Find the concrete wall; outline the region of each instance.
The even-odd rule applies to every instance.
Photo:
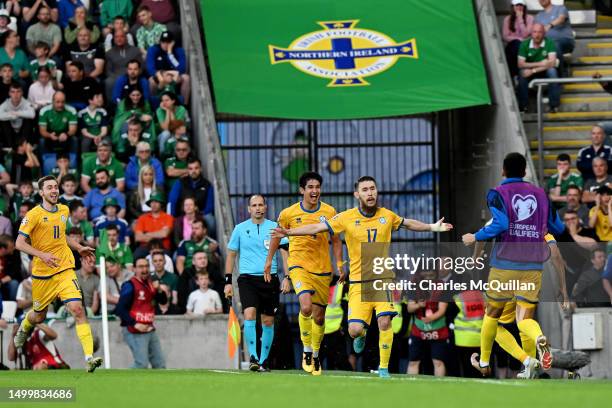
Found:
[[[579,371],[583,378],[612,379],[612,308],[585,308],[575,310],[575,314],[588,313],[598,313],[602,315],[603,328],[602,332],[603,348],[599,350],[581,350],[588,353],[591,359],[591,363]]]
[[[169,317],[157,316],[155,324],[165,358],[167,368],[211,368],[222,369],[235,368],[235,363],[228,358],[227,351],[227,315],[217,315],[194,319],[189,319],[183,316]],[[67,327],[65,321],[54,321],[52,328],[58,332],[58,338],[55,343],[65,361],[74,369],[84,367],[82,348],[76,336],[74,327]],[[133,362],[131,353],[123,338],[119,321],[110,321],[109,325],[110,335],[111,368],[128,368]],[[95,355],[103,356],[101,320],[92,320],[91,324],[94,335],[99,338],[100,348]],[[13,369],[14,363],[8,363],[6,355],[11,328],[4,330],[3,356],[5,364]]]

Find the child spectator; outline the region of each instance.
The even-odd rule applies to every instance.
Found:
[[[198,272],[196,276],[197,282],[199,289],[192,292],[189,296],[187,302],[187,310],[186,314],[189,316],[194,316],[212,314],[217,314],[222,312],[222,304],[219,295],[216,291],[209,289],[209,277],[207,272]]]
[[[97,218],[94,230],[94,235],[99,243],[101,231],[106,230],[112,225],[117,227],[119,233],[118,242],[123,243],[130,244],[129,235],[129,225],[125,219],[118,217],[118,213],[122,210],[117,201],[114,197],[106,197],[104,201],[102,208],[103,215]]]
[[[70,207],[71,203],[76,201],[81,202],[83,201],[82,197],[75,195],[78,187],[78,178],[71,174],[67,174],[60,179],[60,185],[62,193],[59,198],[59,202]]]
[[[570,172],[571,162],[570,155],[563,153],[557,156],[556,164],[557,168],[557,173],[552,176],[548,181],[547,188],[550,199],[557,210],[564,207],[567,202],[567,191],[570,186],[575,186],[582,189],[583,183],[582,177],[577,173]]]
[[[52,82],[52,75],[50,70],[46,67],[40,67],[38,71],[35,82],[30,85],[28,93],[28,99],[34,107],[37,112],[42,108],[51,104],[55,89]]]
[[[40,196],[34,192],[34,188],[31,180],[23,180],[19,182],[17,187],[17,191],[15,191],[15,185],[7,184],[7,191],[12,201],[13,214],[17,215],[20,207],[24,202],[30,202],[35,205],[40,202]]]
[[[79,125],[82,137],[81,142],[81,152],[89,152],[100,143],[100,141],[108,135],[108,116],[107,112],[103,107],[104,102],[102,93],[97,92],[89,95],[88,100],[88,106],[78,113]]]
[[[79,228],[83,235],[83,239],[89,247],[95,247],[94,236],[94,232],[92,224],[88,220],[87,209],[81,200],[74,200],[69,204],[70,215],[66,223],[66,227],[68,231],[75,227]]]
[[[30,61],[29,65],[29,69],[32,78],[37,79],[39,71],[43,67],[48,69],[51,75],[51,78],[55,81],[60,82],[62,78],[62,72],[57,69],[56,62],[49,58],[49,45],[43,42],[39,42],[34,45],[33,55],[36,57]]]
[[[57,180],[61,180],[64,176],[71,175],[76,179],[80,178],[79,177],[78,169],[70,167],[70,158],[68,153],[64,152],[61,152],[56,155],[56,166],[52,168],[50,174],[54,176]]]

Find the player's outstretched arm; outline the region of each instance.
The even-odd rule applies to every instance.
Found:
[[[16,249],[29,255],[41,259],[44,263],[50,267],[54,268],[58,266],[59,259],[53,255],[49,253],[43,252],[32,247],[27,241],[26,236],[19,234],[16,241],[15,246]]]
[[[290,229],[286,229],[279,227],[272,230],[271,236],[274,238],[281,238],[289,236],[299,236],[314,235],[323,232],[328,231],[328,225],[325,223],[317,223],[315,224],[311,224],[296,228]]]
[[[426,223],[416,220],[404,218],[402,225],[405,228],[413,231],[424,232],[430,231],[433,232],[445,232],[449,231],[453,229],[453,225],[449,223],[444,223],[444,217],[443,217],[435,223],[431,224]]]

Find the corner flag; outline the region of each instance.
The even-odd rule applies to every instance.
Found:
[[[237,317],[234,311],[234,308],[230,306],[228,324],[228,338],[227,336],[228,344],[228,355],[230,359],[233,359],[240,343],[240,339],[241,335],[240,325]]]

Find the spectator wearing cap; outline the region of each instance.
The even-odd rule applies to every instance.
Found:
[[[594,228],[597,235],[601,241],[607,242],[612,240],[612,199],[611,201],[612,190],[609,186],[605,185],[598,188],[596,195],[595,206],[589,211],[589,227]]]
[[[77,112],[87,107],[88,105],[90,95],[101,93],[100,86],[96,80],[85,75],[83,64],[79,61],[74,61],[74,62],[67,64],[66,76],[63,77],[60,87],[66,93],[66,102],[75,108]]]
[[[161,290],[159,282],[151,280],[147,261],[143,258],[137,258],[135,265],[135,276],[122,285],[120,298],[115,314],[120,317],[124,338],[132,353],[134,361],[131,368],[148,368],[150,363],[152,368],[166,368],[160,342],[153,325],[155,316],[155,304],[165,304],[169,301],[165,293]]]
[[[69,47],[65,57],[66,65],[67,70],[69,62],[74,62],[78,61],[83,64],[84,72],[87,77],[95,78],[98,79],[104,72],[104,66],[105,62],[104,57],[104,51],[102,46],[92,43],[90,30],[85,27],[79,29],[76,42]]]
[[[130,235],[129,225],[125,219],[119,217],[118,215],[121,210],[121,208],[116,198],[112,197],[105,197],[101,211],[104,214],[97,218],[94,229],[94,235],[98,244],[101,240],[102,231],[107,231],[109,227],[115,225],[118,229],[118,242],[123,243],[130,244],[129,233]]]
[[[169,195],[170,209],[172,216],[178,216],[182,215],[182,203],[186,197],[193,197],[196,205],[203,215],[209,230],[211,236],[215,237],[214,201],[214,189],[211,183],[202,175],[201,166],[201,162],[198,158],[192,157],[188,160],[187,169],[187,175],[182,177],[174,183],[173,187]]]
[[[116,199],[121,209],[118,214],[119,218],[124,218],[126,204],[124,195],[116,189],[111,186],[109,171],[104,168],[98,168],[95,172],[95,178],[96,188],[90,189],[84,198],[84,203],[87,208],[90,219],[95,220],[102,215],[102,208],[104,201],[107,197],[112,197]]]
[[[139,245],[134,254],[137,257],[146,255],[148,251],[147,244],[153,239],[161,239],[162,241],[164,250],[169,251],[171,248],[171,240],[170,238],[174,221],[172,216],[162,211],[165,202],[163,194],[159,192],[154,192],[146,203],[151,207],[151,211],[140,216],[136,221],[134,228],[135,240]]]
[[[125,171],[126,177],[126,186],[128,191],[132,191],[138,188],[138,177],[140,166],[149,165],[155,170],[155,181],[158,186],[164,186],[164,173],[162,164],[159,160],[152,156],[151,146],[147,142],[141,141],[136,145],[136,155],[131,157]]]
[[[124,282],[128,281],[133,277],[133,273],[122,268],[118,260],[114,256],[110,255],[104,258],[105,262],[107,278],[106,277],[107,299],[107,307],[109,313],[114,313],[116,305],[118,304],[120,296],[121,288]]]
[[[145,165],[140,168],[138,188],[131,192],[128,201],[128,213],[131,219],[135,219],[144,213],[151,210],[149,206],[146,203],[149,199],[152,193],[158,190],[155,179],[155,173],[153,167],[149,165]]]
[[[40,42],[47,44],[49,48],[49,52],[48,56],[52,57],[58,53],[62,40],[62,32],[59,26],[51,21],[51,12],[49,8],[43,6],[38,9],[37,18],[38,16],[38,22],[30,26],[27,30],[26,35],[27,47],[30,53],[34,55],[35,53],[35,46]]]
[[[67,26],[69,22],[74,16],[77,8],[84,7],[83,3],[79,0],[58,0],[58,22],[59,26],[63,29]]]
[[[92,224],[88,220],[87,209],[81,200],[72,201],[69,206],[70,214],[66,222],[66,228],[69,230],[74,227],[78,227],[82,231],[85,242],[91,247],[95,246],[94,237],[94,232]]]
[[[39,125],[39,132],[42,137],[42,153],[76,152],[78,144],[75,137],[77,130],[78,121],[75,108],[66,104],[66,96],[63,91],[58,91],[54,94],[52,105],[46,106],[40,110],[38,125]]]
[[[68,24],[64,30],[64,40],[67,45],[72,45],[76,41],[78,32],[82,28],[87,28],[91,34],[91,43],[97,43],[100,37],[100,30],[94,21],[89,18],[87,14],[87,9],[84,7],[79,7],[75,10],[75,14],[73,18],[69,20]]]
[[[133,7],[132,0],[104,0],[100,6],[100,20],[104,33],[108,34],[112,32],[114,28],[114,22],[117,17],[121,17],[124,22],[130,19],[133,11]]]
[[[0,9],[0,35],[10,30],[15,31],[17,30],[16,24],[12,21],[10,14],[8,10],[3,8],[4,9]]]
[[[39,8],[47,6],[51,12],[51,21],[57,24],[58,18],[58,7],[57,0],[21,0],[20,2],[22,9],[22,18],[24,23],[27,23],[27,25],[35,24],[37,21],[37,15]]]
[[[88,95],[88,106],[78,112],[79,126],[81,133],[81,153],[89,152],[101,142],[104,138],[108,136],[108,116],[107,111],[103,108],[104,100],[102,93],[97,93],[93,92]]]
[[[126,73],[118,77],[114,83],[112,94],[112,100],[118,104],[127,97],[128,97],[130,90],[136,87],[140,89],[144,97],[145,102],[150,100],[150,94],[147,79],[142,74],[142,66],[140,58],[135,58],[128,61],[127,65],[124,65]]]
[[[14,81],[9,88],[9,98],[0,104],[0,128],[2,135],[0,142],[3,147],[13,148],[21,136],[29,141],[34,141],[34,120],[36,113],[34,107],[27,99],[23,97],[23,91],[21,85]]]
[[[530,37],[533,25],[534,17],[528,14],[525,0],[512,0],[510,14],[504,18],[502,31],[503,35],[503,39],[506,44],[505,49],[506,59],[508,63],[510,72],[512,78],[516,77],[519,73],[517,63],[518,54],[521,42]]]
[[[122,165],[117,159],[113,157],[110,140],[104,138],[97,144],[96,155],[88,158],[83,161],[81,178],[80,182],[82,191],[89,192],[95,185],[95,174],[98,169],[106,169],[110,177],[110,182],[112,186],[116,187],[119,192],[123,192],[125,188],[125,180],[124,169]]]
[[[164,166],[166,173],[166,187],[167,191],[171,190],[175,182],[180,178],[188,175],[187,162],[191,154],[191,149],[189,141],[179,137],[174,146],[174,154],[166,159],[164,162]]]
[[[112,257],[118,262],[122,269],[125,269],[126,271],[133,272],[133,254],[128,243],[120,241],[120,227],[116,224],[108,224],[106,229],[104,231],[105,236],[100,240],[96,248],[96,261],[99,266],[101,257]]]
[[[171,81],[180,86],[182,96],[185,104],[189,103],[190,83],[190,79],[187,70],[185,51],[182,47],[177,47],[172,33],[165,31],[160,38],[160,43],[152,46],[148,49],[146,64],[148,73],[150,77],[151,87],[154,88],[159,82],[163,81],[165,75],[170,75]]]
[[[592,165],[592,173],[594,174],[594,178],[586,179],[582,196],[582,202],[588,205],[592,205],[595,202],[597,189],[605,185],[612,186],[612,175],[608,175],[608,161],[602,157],[596,157],[591,161]]]
[[[121,91],[132,85],[138,85],[146,91],[145,98],[148,99],[149,95],[149,91],[145,77],[141,77],[141,65],[142,57],[139,49],[136,47],[127,43],[127,34],[122,31],[118,31],[114,38],[114,43],[111,48],[105,54],[106,86],[107,98],[118,103],[124,96]],[[117,86],[117,95],[114,94],[114,90]]]
[[[583,186],[583,179],[579,174],[570,171],[571,163],[570,155],[564,153],[557,155],[556,163],[557,173],[552,176],[548,181],[547,188],[550,200],[552,201],[556,209],[559,209],[565,206],[567,201],[567,191],[570,186],[576,186],[581,189]]]
[[[595,177],[592,164],[593,159],[597,157],[604,159],[607,163],[607,171],[610,172],[610,161],[612,161],[612,147],[605,144],[606,135],[603,126],[596,125],[591,128],[591,145],[580,149],[577,156],[577,168],[580,171],[585,182]]]
[[[140,5],[137,10],[137,14],[138,20],[141,25],[136,34],[137,44],[144,56],[146,56],[147,50],[154,45],[159,44],[160,39],[162,34],[168,30],[165,25],[158,23],[153,20],[151,11],[148,6]]]

